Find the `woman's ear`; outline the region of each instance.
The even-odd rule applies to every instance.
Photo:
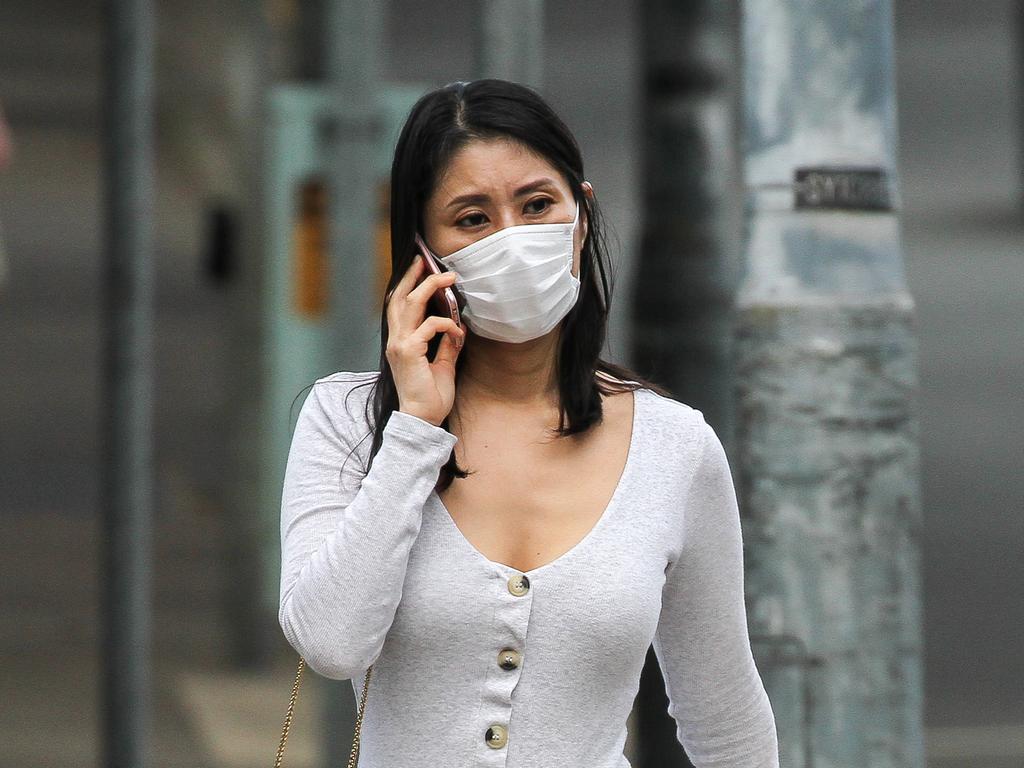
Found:
[[[594,198],[594,193],[592,185],[587,181],[581,181],[581,187],[587,199],[592,201]],[[582,232],[581,243],[585,243],[588,232],[588,218],[584,210],[582,220]]]

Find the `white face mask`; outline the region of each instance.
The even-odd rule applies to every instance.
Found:
[[[473,333],[490,339],[508,342],[524,342],[546,334],[560,322],[576,303],[580,288],[580,279],[572,274],[575,231],[579,216],[579,203],[572,223],[530,224],[507,227],[437,260],[460,275],[454,286],[466,301],[460,316]]]

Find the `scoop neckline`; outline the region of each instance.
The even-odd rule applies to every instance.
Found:
[[[469,540],[457,525],[436,489],[432,489],[430,495],[440,509],[444,525],[450,528],[470,553],[485,565],[502,572],[502,575],[520,574],[532,579],[537,575],[562,565],[576,556],[598,536],[602,529],[608,525],[610,519],[619,505],[620,499],[633,473],[637,459],[640,432],[642,428],[641,404],[646,396],[646,387],[640,387],[632,390],[634,396],[630,439],[625,462],[617,483],[609,500],[600,516],[583,537],[567,550],[553,560],[528,570],[521,570],[505,563],[488,558]]]

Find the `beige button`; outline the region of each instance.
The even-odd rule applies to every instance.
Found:
[[[528,591],[530,586],[528,577],[524,574],[516,574],[508,579],[508,588],[511,594],[518,596],[524,596]]]
[[[513,670],[519,667],[521,662],[521,655],[519,651],[510,648],[506,648],[501,650],[498,656],[498,665],[505,670]]]
[[[485,734],[485,741],[490,748],[498,749],[504,747],[507,743],[508,734],[507,730],[503,725],[497,724],[492,724],[487,730]]]

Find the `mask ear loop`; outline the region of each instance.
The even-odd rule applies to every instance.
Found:
[[[581,248],[580,265],[580,275],[572,275],[572,267],[574,252],[575,251],[574,244],[575,234],[578,226],[580,210],[580,202],[576,200],[576,211],[573,223],[570,239],[571,246],[569,250],[568,266],[570,277],[575,280],[579,281],[582,273],[582,265],[583,261]]]

